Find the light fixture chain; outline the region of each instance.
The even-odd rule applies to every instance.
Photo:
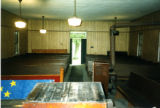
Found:
[[[44,29],[44,16],[42,16],[42,29]]]
[[[19,4],[20,10],[20,19],[21,17],[21,4],[22,0],[19,0]]]
[[[21,2],[20,5],[20,18],[21,16],[21,9],[22,11],[21,6]]]
[[[115,17],[115,27],[117,24],[117,17]]]
[[[76,18],[76,0],[74,0],[74,15]]]

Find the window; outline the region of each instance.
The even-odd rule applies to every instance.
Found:
[[[138,33],[138,38],[137,51],[137,56],[141,57],[142,56],[142,52],[143,48],[142,50],[143,46],[143,33],[141,32]]]
[[[14,45],[15,49],[14,52],[15,50],[15,55],[18,55],[19,53],[19,32],[16,31],[14,34]]]
[[[160,62],[160,31],[159,33],[159,37],[158,50],[158,62]]]

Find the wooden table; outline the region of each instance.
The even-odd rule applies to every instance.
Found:
[[[107,107],[107,103],[105,102],[105,98],[103,90],[100,82],[65,82],[61,83],[38,83],[29,95],[27,99],[27,102],[24,103],[24,108],[105,108]]]

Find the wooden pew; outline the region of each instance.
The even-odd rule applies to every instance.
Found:
[[[128,83],[128,86],[120,86],[120,88],[118,88],[133,104],[134,105],[136,106],[134,107],[151,107],[156,106],[157,108],[160,107],[160,84],[157,82],[146,77],[139,74],[135,73],[132,72],[130,75]]]
[[[43,75],[45,79],[46,78],[52,78],[47,76],[48,75],[52,76],[53,79],[54,77],[54,75],[57,82],[63,81],[64,74],[67,69],[68,63],[69,65],[68,59],[70,57],[63,55],[65,56],[61,55],[60,56],[56,55],[54,56],[50,55],[50,56],[41,55],[37,57],[35,56],[34,58],[31,54],[31,56],[22,58],[16,58],[7,60],[7,62],[2,62],[2,78],[11,79],[14,76],[19,79],[22,77],[28,79],[29,76],[34,79],[38,78],[39,76],[41,79]],[[8,74],[9,76],[6,78],[6,77]],[[34,75],[33,77],[31,76]]]
[[[67,49],[32,49],[32,53],[53,53],[62,54],[66,54],[67,53]]]
[[[108,95],[108,91],[109,77],[109,64],[104,62],[98,61],[94,61],[94,73],[93,71],[94,81],[97,82],[101,82],[105,92],[106,97]]]
[[[1,80],[50,80],[48,79],[53,80],[56,82],[63,82],[64,76],[64,69],[62,68],[60,68],[60,74],[52,74],[48,75],[46,74],[42,74],[42,73],[34,75],[30,73],[31,74],[24,74],[24,73],[19,75],[15,74],[17,75],[12,75],[14,74],[10,75],[3,75],[1,76]]]

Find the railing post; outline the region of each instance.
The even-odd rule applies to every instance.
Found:
[[[60,82],[63,82],[64,78],[64,68],[62,66],[60,69]]]
[[[112,30],[114,29],[110,29],[110,56],[111,62],[110,60],[111,64],[111,69],[114,70],[115,64],[115,35],[114,37]]]

